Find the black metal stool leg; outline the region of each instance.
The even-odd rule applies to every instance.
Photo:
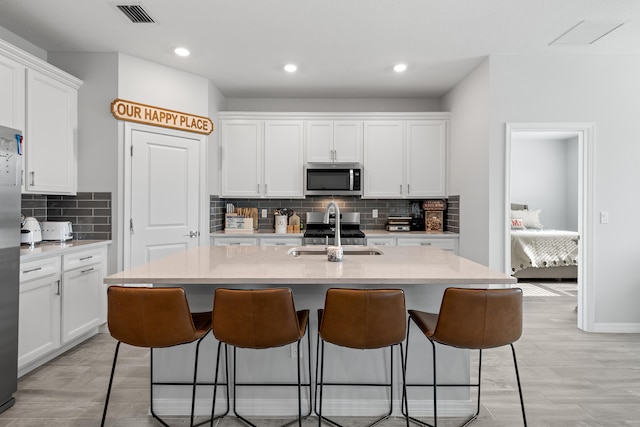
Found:
[[[526,427],[527,425],[525,410],[522,391],[520,379],[516,357],[515,349],[513,345],[514,344],[510,344],[512,352],[518,387],[520,401],[523,418],[524,426]]]
[[[116,346],[112,367],[106,398],[103,413],[101,424],[101,427],[104,427],[110,397],[112,386],[116,365],[119,350],[121,342],[119,340]]]

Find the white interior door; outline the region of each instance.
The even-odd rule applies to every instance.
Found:
[[[199,233],[198,226],[199,198],[199,139],[166,133],[133,129],[131,135],[131,206],[130,233],[130,268],[197,245]]]

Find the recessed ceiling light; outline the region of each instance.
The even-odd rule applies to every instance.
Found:
[[[190,51],[187,49],[183,47],[178,47],[174,49],[174,53],[182,57],[186,57],[190,55]]]
[[[290,73],[296,72],[297,70],[297,66],[294,64],[288,64],[284,66],[284,70]]]
[[[405,64],[399,63],[401,64],[396,64],[393,68],[394,71],[399,73],[403,72],[407,69],[407,65]]]

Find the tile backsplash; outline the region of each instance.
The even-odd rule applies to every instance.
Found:
[[[226,203],[233,203],[235,207],[257,207],[259,211],[259,228],[265,230],[274,229],[274,218],[273,211],[282,208],[288,208],[296,211],[302,219],[307,212],[323,212],[330,200],[335,200],[344,212],[361,212],[361,228],[365,230],[380,230],[384,229],[389,215],[411,215],[411,204],[422,201],[374,199],[362,199],[358,197],[329,197],[314,196],[303,199],[227,199],[210,196],[210,232],[224,230],[224,218]],[[445,225],[445,231],[459,232],[459,196],[450,196],[447,200],[447,207]],[[262,209],[267,209],[267,217],[262,219],[261,214]],[[372,213],[373,208],[378,210],[378,218],[373,218]]]
[[[71,221],[73,229],[73,238],[80,240],[112,240],[112,217],[111,202],[112,196],[110,192],[79,192],[76,196],[22,194],[21,212],[25,216],[32,216],[41,221]]]

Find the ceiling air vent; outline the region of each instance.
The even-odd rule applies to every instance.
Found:
[[[130,19],[134,23],[153,23],[155,22],[151,16],[145,11],[141,5],[117,5],[116,7]]]

